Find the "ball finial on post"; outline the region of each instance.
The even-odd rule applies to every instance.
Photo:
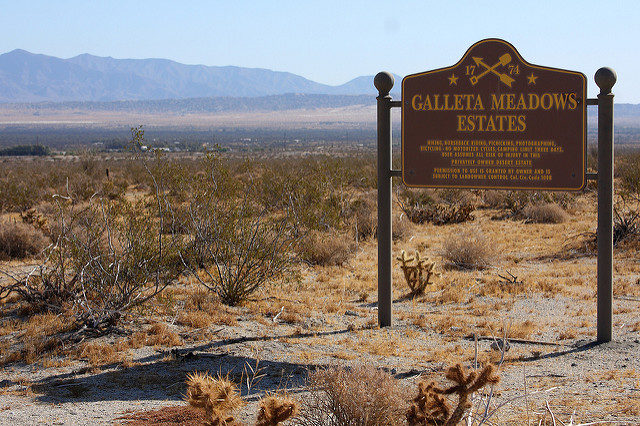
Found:
[[[594,77],[596,83],[600,89],[600,94],[606,94],[610,93],[613,86],[617,80],[617,76],[615,72],[612,68],[604,67],[597,70]]]
[[[377,74],[374,79],[374,84],[378,91],[380,96],[384,96],[388,95],[394,84],[394,78],[392,74],[388,72],[384,71]]]

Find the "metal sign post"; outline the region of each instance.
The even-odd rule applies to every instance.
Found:
[[[597,99],[586,99],[586,79],[582,73],[534,65],[524,61],[512,45],[500,39],[486,39],[473,45],[458,63],[452,66],[405,77],[402,86],[402,101],[393,101],[389,94],[394,84],[394,77],[386,71],[375,75],[374,84],[379,93],[377,100],[378,194],[378,319],[380,327],[391,326],[392,319],[392,177],[401,176],[405,185],[419,187],[448,188],[567,190],[581,190],[588,179],[598,179],[597,342],[607,342],[612,340],[613,215],[613,94],[611,90],[616,81],[616,74],[611,68],[601,68],[594,74],[600,93]],[[598,174],[586,173],[586,105],[598,105]],[[402,170],[392,170],[391,107],[402,107]]]
[[[391,144],[391,97],[389,93],[394,84],[394,77],[389,72],[379,72],[374,79],[374,84],[380,93],[377,99],[377,145],[378,167],[377,179],[378,227],[378,321],[380,327],[391,326],[392,320],[392,241],[392,193],[391,170],[392,165]]]
[[[615,71],[610,68],[600,68],[595,75],[595,81],[600,90],[597,100],[598,110],[598,212],[597,239],[597,342],[607,342],[612,340],[612,306],[613,294],[612,290],[613,272],[613,207],[614,184],[613,118],[613,103],[614,95],[611,90],[617,79]]]

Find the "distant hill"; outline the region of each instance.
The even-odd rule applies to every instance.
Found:
[[[101,102],[139,100],[156,100],[215,97],[258,97],[291,93],[306,94],[350,95],[377,94],[373,85],[373,76],[360,76],[340,86],[331,86],[318,83],[288,72],[278,72],[265,69],[222,66],[187,65],[164,59],[117,59],[84,54],[68,59],[63,59],[18,49],[0,56],[0,102],[32,102],[97,101]],[[401,77],[396,76],[398,89]]]

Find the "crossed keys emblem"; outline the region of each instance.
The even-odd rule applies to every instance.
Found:
[[[506,53],[499,57],[498,62],[493,65],[494,66],[489,66],[483,62],[483,57],[474,57],[472,58],[476,65],[477,66],[482,66],[485,70],[478,74],[470,76],[470,81],[472,85],[476,85],[481,78],[490,73],[494,74],[503,83],[510,87],[515,80],[506,73],[501,73],[495,69],[500,66],[504,66],[510,63],[512,59],[510,54]]]

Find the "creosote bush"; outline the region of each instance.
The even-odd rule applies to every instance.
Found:
[[[206,177],[193,183],[190,189],[189,212],[189,220],[185,226],[192,238],[190,249],[184,253],[183,259],[189,271],[204,287],[216,293],[222,303],[233,306],[241,304],[252,294],[268,282],[279,277],[289,269],[291,262],[289,252],[294,242],[294,232],[291,222],[287,216],[271,214],[251,199],[252,189],[251,182],[247,183],[239,182],[232,179],[220,179],[221,169],[220,163],[211,158],[205,163]]]

